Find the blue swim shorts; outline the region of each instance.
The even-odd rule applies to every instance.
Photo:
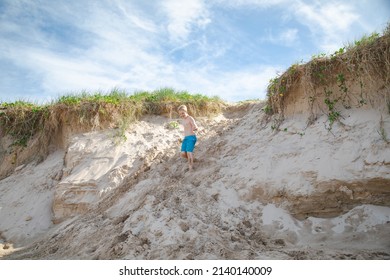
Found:
[[[195,145],[195,144],[197,140],[196,135],[188,135],[190,136],[185,136],[182,142],[181,151],[184,152],[193,152]]]

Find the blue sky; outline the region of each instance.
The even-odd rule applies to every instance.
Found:
[[[0,0],[0,101],[23,100],[40,103],[46,103],[64,94],[98,90],[104,92],[117,88],[132,92],[140,90],[153,90],[165,87],[213,96],[217,95],[228,102],[250,99],[264,99],[269,80],[282,73],[294,63],[309,61],[313,55],[323,53],[330,54],[349,43],[373,32],[382,32],[390,18],[390,0],[325,0],[321,1],[291,0],[123,0]]]

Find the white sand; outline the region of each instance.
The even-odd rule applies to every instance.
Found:
[[[366,182],[378,178],[390,180],[390,148],[378,132],[381,115],[378,111],[349,110],[343,121],[344,126],[336,123],[330,133],[325,127],[326,117],[322,117],[306,129],[305,119],[299,116],[285,120],[278,133],[261,123],[263,113],[257,105],[241,118],[218,117],[212,120],[198,119],[206,135],[200,136],[196,148],[196,163],[194,172],[186,171],[186,161],[179,158],[181,131],[164,127],[171,120],[161,117],[149,117],[133,125],[126,133],[127,140],[118,143],[117,130],[93,132],[73,136],[66,151],[56,151],[40,164],[26,166],[0,182],[0,242],[11,247],[2,254],[35,242],[41,245],[14,258],[107,259],[115,258],[134,259],[237,259],[260,258],[264,259],[319,258],[390,258],[390,207],[370,204],[370,194],[358,191],[346,183]],[[328,199],[325,189],[341,195],[340,209],[316,209]],[[306,219],[297,219],[301,205],[309,207],[311,212]],[[390,136],[390,119],[388,114],[383,116],[386,131]],[[345,204],[355,199],[356,205]]]

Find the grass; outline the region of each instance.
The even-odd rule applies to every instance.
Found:
[[[127,93],[123,91],[117,89],[113,89],[110,93],[106,94],[101,92],[91,93],[84,91],[80,92],[82,93],[70,94],[62,96],[56,101],[54,103],[60,104],[71,105],[78,105],[84,102],[106,103],[109,104],[119,104],[120,102],[125,101],[128,97]]]
[[[165,115],[172,117],[176,116],[176,108],[182,104],[186,104],[190,114],[197,116],[209,116],[220,113],[225,104],[219,97],[210,97],[200,94],[191,94],[186,91],[177,91],[171,88],[163,88],[151,92],[145,91],[130,94],[116,88],[108,93],[83,91],[79,93],[65,94],[49,104],[39,105],[25,101],[17,101],[10,103],[0,103],[0,134],[12,136],[14,146],[27,146],[29,140],[37,135],[43,139],[44,146],[48,144],[59,129],[65,126],[85,129],[98,129],[113,125],[119,128],[123,135],[129,124],[146,114]]]
[[[131,101],[134,102],[197,102],[195,103],[204,102],[223,102],[217,97],[210,97],[200,94],[192,94],[186,91],[177,91],[172,88],[162,88],[151,92],[145,91],[138,91],[131,94],[127,93],[126,91],[115,88],[109,93],[96,92],[92,93],[85,91],[79,92],[81,93],[70,94],[62,96],[56,101],[53,104],[78,105],[84,102],[88,102],[112,104],[118,104]]]
[[[322,53],[318,55],[313,55],[312,60],[306,63],[295,63],[291,66],[282,74],[270,80],[267,89],[267,104],[263,109],[269,115],[280,114],[280,119],[284,119],[284,110],[287,106],[286,101],[286,97],[293,92],[294,86],[299,84],[304,87],[303,91],[307,94],[312,109],[314,102],[321,102],[320,107],[325,109],[330,123],[330,128],[332,123],[340,118],[340,114],[336,107],[344,106],[346,108],[351,108],[350,90],[347,82],[351,83],[355,82],[360,83],[360,98],[357,102],[356,106],[361,106],[367,103],[363,96],[364,88],[381,81],[386,85],[390,82],[388,74],[390,71],[390,21],[381,36],[377,31],[369,35],[364,35],[360,40],[356,40],[341,48],[329,55]],[[333,90],[334,99],[330,99],[326,92]],[[311,116],[310,119],[315,119],[315,116]],[[337,104],[338,99],[342,101]]]
[[[36,105],[32,103],[24,101],[17,101],[12,103],[4,103],[0,104],[0,131],[2,135],[10,135],[15,139],[13,145],[23,146],[27,146],[27,142],[37,131],[41,131],[44,123],[48,119],[49,113],[49,106],[44,106]]]

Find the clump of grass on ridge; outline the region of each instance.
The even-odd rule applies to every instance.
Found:
[[[32,103],[24,101],[18,101],[10,103],[0,103],[0,136],[8,135],[12,136],[15,140],[13,144],[20,146],[26,146],[28,141],[37,131],[41,130],[49,115],[49,106],[36,105]]]
[[[339,77],[348,75],[349,79],[359,81],[362,90],[365,85],[362,81],[362,76],[368,84],[370,82],[375,82],[378,78],[383,80],[385,84],[389,84],[390,58],[390,23],[388,23],[386,28],[383,32],[382,36],[375,32],[368,36],[366,35],[361,38],[336,51],[329,56],[322,54],[313,57],[308,63],[294,64],[287,69],[284,73],[270,80],[267,90],[267,104],[264,110],[271,115],[276,113],[280,113],[280,119],[283,119],[286,98],[290,93],[293,87],[302,81],[306,90],[310,95],[310,102],[314,102],[318,95],[317,89],[325,88],[329,85],[335,84],[339,86],[340,92],[334,94],[340,96],[340,102],[346,100],[349,92],[346,87],[345,82],[340,82]],[[365,100],[360,99],[358,105],[364,104]]]
[[[196,116],[208,116],[219,113],[224,106],[224,102],[217,97],[210,97],[200,94],[191,94],[185,91],[176,91],[171,88],[164,88],[151,92],[146,91],[130,94],[122,90],[114,89],[106,94],[99,92],[90,93],[85,91],[79,93],[64,95],[49,104],[41,105],[23,101],[18,101],[11,103],[0,103],[0,135],[10,135],[14,140],[13,144],[19,146],[26,146],[29,139],[38,134],[47,140],[42,142],[50,142],[50,137],[62,126],[80,127],[85,130],[102,128],[113,124],[125,130],[129,123],[138,119],[143,115],[148,114],[175,116],[177,107],[181,104],[187,105],[190,113]]]

